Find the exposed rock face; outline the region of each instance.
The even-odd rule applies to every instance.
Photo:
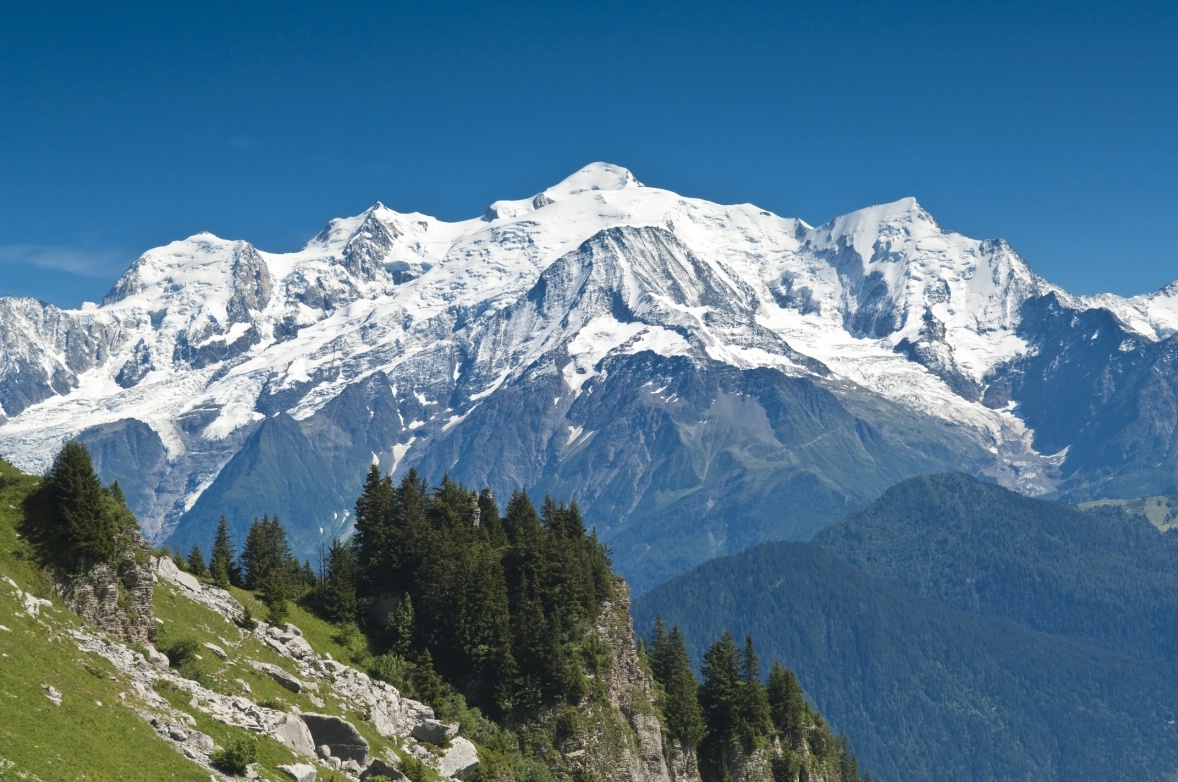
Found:
[[[616,582],[614,598],[604,603],[592,633],[610,650],[609,659],[599,670],[588,674],[600,682],[604,691],[604,702],[590,694],[579,707],[581,729],[561,742],[562,771],[574,778],[583,777],[619,782],[700,782],[693,753],[684,753],[678,746],[665,743],[654,705],[653,677],[640,666],[636,650],[630,613],[630,594],[628,585],[620,579]],[[555,714],[544,715],[541,722],[554,722]]]
[[[128,643],[146,645],[154,641],[156,624],[152,604],[153,578],[149,550],[136,529],[131,542],[117,563],[98,565],[79,580],[72,582],[62,590],[66,604],[86,622]]]
[[[473,774],[479,765],[477,750],[474,744],[462,737],[456,737],[451,741],[451,745],[442,758],[440,769],[441,774],[446,777],[464,779]]]
[[[316,746],[320,748],[322,754],[322,748],[326,747],[330,750],[326,755],[345,761],[353,760],[366,767],[370,759],[368,743],[354,726],[342,718],[328,715],[308,713],[301,716],[310,731]]]
[[[427,719],[418,724],[412,731],[412,735],[415,739],[436,745],[440,745],[457,734],[458,724],[445,723],[434,719]]]

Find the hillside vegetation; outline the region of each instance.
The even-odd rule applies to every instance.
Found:
[[[815,544],[773,543],[709,562],[634,601],[638,626],[652,622],[656,614],[682,629],[692,659],[699,661],[712,638],[726,629],[755,636],[763,654],[789,665],[831,723],[853,736],[860,761],[879,780],[968,780],[1171,779],[1178,768],[1178,674],[1173,657],[1158,656],[1175,621],[1173,611],[1153,624],[1142,618],[1163,613],[1178,587],[1165,540],[1147,524],[1120,516],[1093,516],[1024,498],[956,476],[936,476],[906,484],[875,506],[838,524],[829,535],[853,541],[900,584],[873,577]],[[1128,550],[1141,554],[1140,561],[1120,550],[1134,540],[1155,546]],[[884,519],[895,525],[896,548],[889,548]],[[921,519],[935,518],[949,530],[943,534],[931,520],[921,536]],[[902,585],[906,580],[929,593],[925,597]],[[981,583],[973,603],[960,598]],[[1088,561],[1115,572],[1090,572]],[[1132,604],[1153,600],[1161,606]]]
[[[940,474],[906,480],[886,492],[879,500],[818,534],[813,541],[868,574],[904,587],[948,606],[975,613],[1012,620],[1030,628],[1067,637],[1121,653],[1148,654],[1172,661],[1178,642],[1178,536],[1162,535],[1143,518],[1108,506],[1081,511],[1069,505],[1029,498],[961,474]]]

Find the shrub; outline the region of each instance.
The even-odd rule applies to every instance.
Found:
[[[190,637],[182,637],[173,641],[165,648],[160,650],[168,656],[171,666],[178,669],[186,662],[193,660],[196,656],[200,645],[196,640]]]
[[[241,619],[238,623],[241,628],[251,632],[257,628],[257,622],[253,617],[249,606],[245,606],[243,612]]]
[[[255,740],[249,737],[239,737],[230,740],[223,749],[217,750],[210,754],[210,760],[213,765],[222,770],[235,775],[244,774],[250,764],[254,763],[257,758],[257,746]]]
[[[410,755],[406,755],[402,760],[398,769],[412,782],[429,782],[433,779],[434,775],[431,768],[422,761]]]

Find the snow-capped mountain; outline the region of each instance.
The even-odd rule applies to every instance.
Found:
[[[645,186],[618,165],[593,164],[531,198],[495,202],[479,218],[451,223],[375,205],[358,216],[333,220],[300,252],[276,254],[205,233],[149,251],[134,263],[100,304],[69,312],[29,299],[0,299],[0,453],[25,469],[42,470],[65,438],[89,442],[105,478],[119,478],[149,535],[179,543],[204,542],[222,512],[243,532],[253,513],[278,512],[305,553],[348,528],[348,516],[363,470],[373,460],[399,475],[412,464],[433,480],[445,472],[469,483],[546,490],[578,498],[628,574],[666,560],[658,576],[765,537],[807,537],[846,508],[868,501],[894,481],[918,472],[962,468],[1032,492],[1115,493],[1174,490],[1177,283],[1147,297],[1076,297],[1040,279],[1005,241],[976,241],[941,228],[912,198],[868,208],[815,227],[747,205],[720,205]]]

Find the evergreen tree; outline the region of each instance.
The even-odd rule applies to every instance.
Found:
[[[230,536],[227,519],[222,515],[219,522],[211,555],[210,570],[214,583],[221,588],[227,588],[231,585],[240,585],[240,573],[235,561],[235,549]]]
[[[808,708],[800,685],[792,669],[784,668],[775,660],[768,679],[768,697],[772,722],[778,731],[788,736],[798,733],[805,727]]]
[[[657,682],[665,683],[669,679],[671,668],[671,652],[668,634],[661,614],[656,614],[653,626],[649,656],[652,673]]]
[[[277,517],[271,518],[267,514],[261,521],[255,520],[250,528],[241,557],[244,574],[244,584],[247,589],[260,589],[264,581],[272,580],[271,589],[285,589],[289,597],[296,584],[302,580],[301,568],[291,554],[286,534]]]
[[[83,567],[112,560],[118,553],[127,518],[117,512],[117,506],[103,487],[94,470],[89,452],[83,444],[76,440],[66,443],[58,453],[44,481],[53,523],[52,535],[56,544],[56,553],[63,563],[71,567]]]
[[[702,741],[705,731],[703,714],[699,700],[698,683],[693,675],[683,636],[677,626],[667,635],[661,617],[657,616],[651,650],[651,664],[656,680],[662,687],[664,695],[663,709],[666,720],[668,736],[680,742],[683,748],[694,748]]]
[[[415,694],[419,700],[436,708],[443,700],[446,694],[445,684],[436,672],[430,652],[426,649],[422,651],[415,661],[413,680]]]
[[[751,635],[746,635],[745,647],[742,656],[742,675],[744,690],[741,719],[743,734],[742,738],[746,746],[752,746],[759,738],[772,732],[773,726],[769,702],[764,688],[760,680],[760,663],[755,651]]]
[[[700,701],[707,729],[706,733],[707,755],[714,759],[717,768],[724,767],[723,759],[729,755],[741,734],[744,689],[743,685],[741,654],[730,632],[726,632],[705,652],[702,673],[704,680],[700,688]]]
[[[407,592],[398,603],[396,608],[390,616],[389,627],[393,640],[392,651],[402,658],[408,659],[413,647],[415,618],[415,614],[411,597]]]
[[[345,543],[335,538],[327,555],[324,575],[318,585],[319,601],[327,618],[331,621],[339,623],[356,621],[359,611],[359,604],[357,592],[358,566],[356,546],[350,541]]]
[[[387,590],[389,579],[397,565],[390,526],[394,491],[389,478],[381,475],[377,466],[372,464],[355,507],[355,532],[353,540],[356,551],[361,590],[370,596],[376,596]]]
[[[506,546],[507,539],[500,515],[499,508],[494,498],[493,490],[486,488],[479,494],[478,505],[480,512],[480,528],[482,536],[492,547],[499,548]]]
[[[861,782],[857,759],[854,753],[850,750],[848,738],[845,733],[840,732],[836,738],[835,744],[839,770],[839,782]]]
[[[110,485],[108,490],[111,497],[115,502],[122,506],[126,506],[127,504],[124,494],[117,480]]]
[[[197,576],[206,578],[209,574],[208,568],[198,544],[194,544],[187,559],[188,571]]]

